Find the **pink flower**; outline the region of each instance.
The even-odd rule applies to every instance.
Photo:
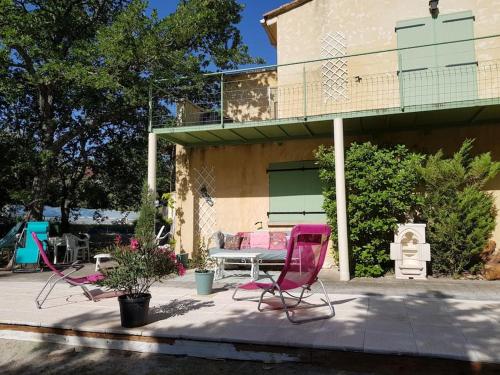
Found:
[[[182,263],[178,263],[176,264],[177,268],[177,272],[179,276],[184,276],[186,272],[186,271]]]
[[[114,241],[115,245],[120,245],[122,241],[122,239],[121,234],[120,236],[119,234],[115,236]]]
[[[176,255],[173,251],[169,253],[169,256],[172,261],[177,261],[177,259]]]
[[[132,251],[136,251],[138,249],[139,245],[139,243],[137,239],[133,238],[130,241],[130,248]]]

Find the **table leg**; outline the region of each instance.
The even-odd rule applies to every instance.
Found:
[[[220,279],[223,277],[224,269],[224,259],[222,258],[216,258],[215,261],[215,279]]]
[[[220,268],[220,277],[221,279],[225,277],[225,258],[223,258],[221,259]]]
[[[213,266],[214,275],[214,279],[217,279],[218,277],[218,261],[216,258]]]
[[[259,265],[258,258],[251,258],[251,275],[253,280],[256,281],[258,280],[259,276]]]

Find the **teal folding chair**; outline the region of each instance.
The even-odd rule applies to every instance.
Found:
[[[0,239],[0,259],[6,258],[8,263],[6,268],[2,268],[1,270],[11,270],[13,258],[12,256],[14,252],[18,238],[24,225],[24,222],[19,222],[11,228],[8,233],[4,235],[4,237]]]
[[[19,222],[11,228],[8,233],[4,235],[4,237],[0,239],[0,250],[3,249],[8,249],[6,248],[14,249],[17,241],[17,235],[20,231],[21,227],[23,226],[24,222]]]
[[[32,233],[36,234],[40,241],[44,241],[44,251],[47,251],[47,245],[49,226],[49,222],[28,222],[21,236],[21,238],[16,247],[14,261],[13,272],[32,272],[39,269],[39,253],[37,245],[33,238]]]

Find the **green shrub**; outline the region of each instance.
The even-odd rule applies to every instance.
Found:
[[[137,221],[135,228],[135,236],[145,247],[150,248],[154,247],[156,245],[155,224],[157,212],[155,205],[155,200],[153,195],[149,189],[148,184],[144,182],[141,198],[141,204]]]
[[[490,194],[481,190],[487,182],[495,176],[500,170],[500,163],[492,161],[489,153],[482,154],[475,157],[470,156],[473,142],[467,139],[458,151],[450,158],[445,158],[442,151],[428,157],[423,166],[418,169],[423,181],[422,195],[423,199],[422,218],[427,224],[427,240],[431,245],[431,265],[433,274],[458,275],[466,271],[474,270],[479,261],[478,256],[489,239],[494,228],[496,215],[493,198]]]
[[[383,275],[391,266],[389,254],[389,245],[392,240],[397,223],[406,222],[418,206],[420,196],[415,192],[418,181],[416,166],[420,164],[422,159],[420,155],[411,152],[403,145],[391,147],[379,147],[368,142],[361,144],[353,143],[346,149],[345,167],[349,238],[355,277],[368,276],[375,277]],[[335,246],[337,241],[335,180],[335,164],[333,147],[322,147],[317,150],[316,156],[320,167],[320,177],[324,184],[324,208],[333,232],[332,236]]]

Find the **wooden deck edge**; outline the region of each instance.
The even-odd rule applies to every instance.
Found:
[[[8,330],[13,331],[26,332],[44,334],[50,334],[63,336],[67,336],[102,339],[113,340],[133,341],[150,343],[175,344],[175,339],[164,337],[158,337],[137,335],[122,333],[111,333],[87,331],[52,327],[32,326],[28,325],[12,324],[6,324],[0,323],[0,331]]]
[[[327,349],[318,349],[271,345],[227,342],[189,339],[176,339],[165,337],[146,336],[123,333],[108,333],[49,327],[45,327],[16,324],[6,324],[0,323],[0,338],[28,341],[44,341],[62,344],[113,350],[144,352],[155,354],[181,355],[211,359],[248,360],[271,363],[290,362],[306,363],[337,370],[360,372],[368,372],[382,375],[389,374],[407,375],[424,373],[428,375],[456,374],[491,375],[500,373],[500,363],[474,362],[456,359],[436,358],[428,356],[416,356]]]

